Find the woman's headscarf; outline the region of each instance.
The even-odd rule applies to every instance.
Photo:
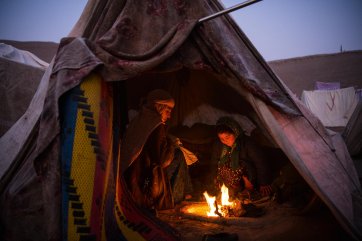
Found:
[[[174,100],[168,92],[164,90],[160,89],[156,89],[150,92],[149,92],[145,99],[145,104],[137,116],[132,119],[127,128],[121,147],[121,172],[124,172],[128,167],[138,156],[141,152],[145,143],[152,132],[158,126],[162,123],[160,115],[157,111],[154,105],[159,104],[168,106],[172,108],[175,104]]]
[[[240,147],[236,141],[232,147],[227,147],[229,146],[223,145],[223,146],[220,156],[219,162],[222,164],[229,162],[230,162],[230,167],[235,170],[236,169],[240,167],[239,161],[239,157]],[[234,134],[236,139],[237,138],[238,138],[242,132],[242,130],[239,124],[233,118],[229,117],[222,117],[217,121],[216,126],[225,126],[229,128]]]
[[[240,125],[234,119],[230,117],[222,117],[217,121],[216,126],[226,126],[232,130],[236,138],[242,133],[242,129]]]
[[[150,92],[149,92],[146,98],[146,105],[151,106],[149,105],[159,104],[168,106],[171,108],[173,108],[175,106],[175,102],[171,95],[166,91],[161,89],[156,89]]]

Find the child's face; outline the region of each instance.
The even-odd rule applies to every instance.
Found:
[[[236,138],[234,134],[233,133],[225,132],[223,133],[219,133],[218,136],[219,140],[224,144],[227,146],[232,147],[232,146],[235,142]]]

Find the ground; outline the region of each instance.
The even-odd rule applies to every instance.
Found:
[[[180,233],[182,240],[187,241],[202,241],[205,234],[234,233],[238,235],[238,241],[306,241],[339,241],[352,240],[337,222],[326,207],[320,206],[316,209],[311,209],[308,213],[301,214],[299,208],[298,210],[285,204],[282,205],[272,201],[269,201],[263,204],[263,207],[266,212],[262,217],[253,218],[247,217],[242,217],[238,220],[224,221],[218,220],[220,222],[206,221],[207,218],[192,217],[181,212],[185,205],[189,205],[193,202],[184,202],[178,206],[173,210],[162,211],[158,213],[160,219],[168,223]]]

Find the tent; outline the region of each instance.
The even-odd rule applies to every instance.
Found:
[[[343,131],[342,136],[344,139],[350,154],[353,156],[356,156],[362,153],[362,141],[360,137],[361,137],[362,133],[362,122],[361,124],[362,118],[361,119],[362,111],[362,101],[359,101],[355,109],[344,130]]]
[[[0,111],[2,114],[0,120],[0,136],[2,136],[25,112],[34,94],[42,76],[48,64],[30,52],[28,51],[21,50],[5,43],[0,43],[0,77],[2,88],[0,89],[1,103]]]
[[[349,87],[347,88],[338,89],[330,90],[325,90],[303,91],[301,99],[304,104],[320,119],[324,126],[329,127],[345,127],[352,115],[357,105],[358,101],[358,97],[355,93],[355,87]]]
[[[42,60],[32,53],[28,51],[18,49],[10,45],[4,43],[0,43],[0,57],[3,58],[11,60],[15,62],[21,63],[35,67],[43,69],[45,69],[48,67],[48,63]]]
[[[292,92],[295,93],[300,99],[303,90],[311,90],[318,89],[318,87],[326,87],[324,83],[334,83],[341,88],[353,86],[356,88],[362,88],[360,78],[362,74],[362,70],[356,66],[361,66],[362,61],[361,54],[362,56],[362,51],[345,51],[341,52],[328,54],[320,54],[273,61],[267,62],[278,75],[278,77],[284,81]]]
[[[300,174],[328,208],[353,239],[362,238],[362,207],[361,188],[355,168],[340,136],[331,137],[318,119],[298,101],[275,75],[247,38],[230,17],[224,16],[199,24],[196,20],[221,10],[222,6],[216,0],[204,1],[104,1],[90,0],[69,36],[61,41],[57,54],[46,71],[27,111],[0,140],[1,158],[1,216],[2,232],[5,239],[16,240],[35,237],[39,240],[71,240],[75,238],[83,240],[156,240],[178,240],[178,236],[171,227],[136,207],[130,200],[121,177],[117,176],[120,138],[127,123],[127,110],[136,108],[139,98],[153,88],[168,89],[178,102],[170,125],[181,126],[188,115],[204,103],[228,113],[248,116],[259,129],[265,140],[283,151]]]

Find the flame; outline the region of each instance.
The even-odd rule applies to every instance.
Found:
[[[215,203],[216,197],[212,196],[208,196],[210,195],[205,191],[203,194],[207,202],[210,209],[210,210],[211,211],[207,212],[207,216],[218,216],[216,213],[217,209],[220,211],[222,216],[226,216],[224,215],[226,214],[221,211],[223,206],[229,206],[234,205],[234,202],[229,202],[229,199],[228,188],[223,184],[221,188],[221,206],[217,205],[218,206],[216,210]]]
[[[209,196],[207,192],[206,191],[202,194],[204,195],[209,206],[210,210],[211,211],[207,212],[207,216],[216,216],[218,215],[214,212],[216,212],[216,208],[214,204],[215,202],[216,197]]]
[[[224,206],[229,206],[233,205],[233,202],[229,202],[229,199],[228,188],[223,184],[221,188],[221,194],[222,192],[221,200],[221,204]]]

